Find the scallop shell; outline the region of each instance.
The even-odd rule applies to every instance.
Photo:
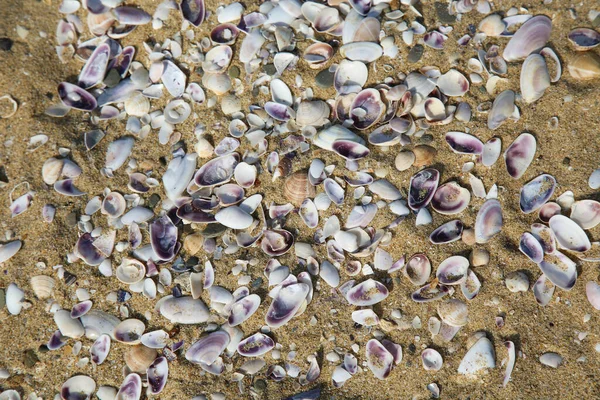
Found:
[[[40,299],[47,299],[52,297],[54,286],[55,288],[55,281],[52,277],[44,275],[41,275],[32,277],[30,281],[32,289],[37,297]]]
[[[306,171],[297,171],[288,177],[285,181],[283,189],[284,195],[292,204],[299,205],[307,198],[314,198],[316,193],[314,186],[311,185],[309,181],[308,174]]]
[[[148,368],[157,357],[158,353],[156,349],[150,348],[143,345],[135,345],[130,348],[124,355],[125,362],[126,364],[132,372],[141,373],[145,373]]]
[[[456,299],[450,299],[438,304],[437,311],[442,321],[447,324],[454,327],[460,327],[466,325],[468,321],[468,309],[466,303],[460,300]]]

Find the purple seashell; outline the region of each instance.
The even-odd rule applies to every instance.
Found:
[[[345,159],[351,161],[358,160],[364,158],[369,155],[370,151],[367,147],[360,143],[353,141],[340,139],[333,142],[332,146],[332,150],[339,155]]]
[[[215,146],[214,153],[218,156],[223,156],[234,152],[240,145],[240,143],[238,139],[230,137],[225,137]]]
[[[518,179],[523,175],[531,163],[535,155],[536,149],[536,141],[534,136],[528,133],[521,133],[507,149],[504,154],[507,171],[511,177]]]
[[[403,354],[401,346],[386,339],[382,339],[381,343],[388,351],[393,357],[394,364],[397,365],[402,361],[403,355]]]
[[[102,2],[101,0],[83,0],[82,3],[83,7],[88,10],[91,14],[102,14],[106,13],[110,11],[110,7],[105,6]]]
[[[536,263],[540,263],[543,259],[544,255],[544,251],[539,241],[529,232],[526,232],[521,235],[519,246],[520,251],[524,254],[531,260]]]
[[[488,128],[494,130],[503,124],[506,120],[512,116],[515,110],[515,93],[511,90],[505,90],[496,97],[488,114]]]
[[[501,231],[503,223],[502,209],[498,200],[494,199],[488,199],[481,207],[477,215],[475,225],[475,235],[477,243],[485,243]]]
[[[240,158],[239,153],[233,153],[216,158],[209,161],[199,168],[194,177],[194,182],[199,186],[204,187],[208,187],[222,184],[230,180],[233,175],[235,168],[239,162]]]
[[[179,6],[183,17],[192,24],[197,27],[204,21],[206,13],[204,0],[182,0]]]
[[[425,370],[430,370],[437,371],[441,369],[443,364],[443,359],[439,352],[434,349],[428,348],[422,351],[421,356],[422,365]]]
[[[354,207],[348,216],[346,222],[344,226],[345,229],[349,229],[353,228],[360,227],[366,228],[373,219],[377,213],[378,209],[377,205],[373,203],[371,203],[364,205],[358,205]]]
[[[61,334],[60,330],[56,330],[51,336],[46,345],[50,351],[55,350],[62,348],[67,342],[63,340],[64,336]]]
[[[87,111],[93,111],[98,105],[96,98],[79,86],[67,82],[63,82],[58,85],[58,94],[63,104],[69,107],[80,110]]]
[[[479,279],[470,268],[467,273],[467,278],[460,284],[461,290],[465,298],[469,301],[474,299],[478,294],[481,287],[481,283]]]
[[[91,309],[93,304],[91,300],[87,300],[79,303],[74,306],[73,307],[71,311],[71,318],[75,319],[80,317],[84,315]]]
[[[264,231],[263,237],[261,241],[261,250],[268,255],[276,257],[276,256],[280,256],[288,252],[294,243],[294,236],[289,232],[280,228],[279,230],[268,230]]]
[[[284,379],[287,375],[285,370],[282,366],[278,365],[271,365],[267,370],[266,376],[270,379],[274,380],[274,381],[278,382]]]
[[[90,349],[91,359],[92,362],[97,365],[101,365],[106,359],[110,351],[111,341],[111,337],[107,334],[101,334],[96,340]]]
[[[264,108],[268,115],[274,119],[280,121],[287,121],[294,117],[294,111],[287,105],[278,103],[271,101],[265,103]]]
[[[230,23],[225,23],[215,26],[217,27],[213,28],[210,34],[210,37],[213,43],[226,45],[234,43],[237,38],[239,34],[239,29],[234,25]]]
[[[168,376],[168,364],[167,359],[163,356],[156,358],[148,368],[147,370],[147,374],[149,393],[155,395],[160,393],[164,388],[166,384]]]
[[[116,70],[120,77],[124,78],[128,71],[135,54],[135,48],[132,46],[128,46],[123,48],[122,52],[115,58],[111,61],[110,65],[110,69]]]
[[[448,37],[437,31],[432,31],[426,33],[423,37],[424,43],[428,46],[435,49],[439,50],[443,49],[445,43]]]
[[[61,399],[66,400],[90,400],[95,391],[96,385],[94,380],[87,376],[83,375],[77,375],[70,378],[62,385],[60,395]],[[129,400],[123,398],[118,400]],[[141,388],[141,381],[140,386]]]
[[[433,244],[444,244],[453,242],[459,240],[461,236],[463,229],[463,223],[459,220],[452,220],[442,225],[437,228],[430,234],[429,239]]]
[[[72,179],[66,179],[55,182],[53,186],[55,191],[63,195],[72,197],[76,197],[81,196],[87,194],[81,191],[77,188],[75,186]]]
[[[575,284],[577,279],[577,271],[575,263],[560,263],[563,264],[559,266],[545,261],[543,261],[537,265],[543,274],[555,285],[560,288],[566,290],[571,290]]]
[[[556,215],[549,220],[549,225],[556,238],[557,243],[561,248],[580,253],[588,251],[591,247],[591,243],[585,231],[573,220],[563,215]]]
[[[439,171],[429,168],[418,172],[418,173],[411,177],[408,200],[408,204],[411,209],[416,211],[427,206],[434,196],[439,182]]]
[[[265,317],[266,323],[272,328],[276,328],[283,325],[293,318],[304,302],[309,292],[310,288],[306,283],[293,283],[280,289],[277,293],[270,306]]]
[[[367,360],[367,364],[369,368],[377,378],[382,380],[388,377],[392,370],[394,359],[393,355],[376,339],[372,339],[367,342],[365,350]]]
[[[372,184],[374,180],[372,176],[369,174],[365,172],[358,172],[355,174],[356,178],[352,178],[345,176],[344,178],[347,183],[351,186],[356,187],[361,186],[368,185]]]
[[[543,48],[549,40],[552,27],[552,22],[550,18],[544,15],[537,15],[528,20],[517,30],[508,43],[503,52],[503,58],[508,62],[520,60],[525,58],[530,54]]]
[[[531,232],[534,237],[539,241],[542,246],[543,250],[545,254],[553,254],[556,250],[556,238],[553,231],[548,227],[542,224],[535,223],[531,225]]]
[[[428,280],[431,273],[431,265],[430,261],[426,255],[422,253],[417,253],[410,257],[403,272],[413,285],[418,286],[422,285]]]
[[[452,256],[445,259],[438,267],[436,272],[436,276],[439,282],[444,285],[456,285],[462,283],[467,277],[469,262],[464,256]]]
[[[432,207],[437,213],[448,215],[460,213],[468,206],[471,198],[470,192],[455,182],[449,182],[442,185],[436,190],[431,202]]]
[[[313,229],[317,227],[318,223],[318,211],[314,203],[311,199],[307,198],[302,203],[298,211],[298,212],[301,217],[303,221],[309,228]]]
[[[220,375],[224,372],[225,368],[225,366],[221,357],[217,357],[219,358],[213,363],[209,365],[204,363],[198,363],[203,370],[211,374],[216,375]]]
[[[228,321],[229,326],[236,326],[242,323],[251,317],[256,311],[260,307],[261,300],[259,296],[255,294],[250,294],[238,300],[232,304],[229,316]]]
[[[103,139],[105,135],[104,131],[98,129],[90,131],[86,131],[84,134],[84,142],[87,150],[91,150],[92,149]]]
[[[476,137],[472,135],[466,133],[460,132],[448,132],[445,136],[445,140],[454,152],[460,154],[472,154],[479,155],[483,153],[484,144]]]
[[[350,304],[358,306],[368,306],[376,304],[384,300],[389,294],[388,289],[381,283],[372,279],[369,279],[348,290],[345,297]]]
[[[121,6],[112,10],[113,14],[119,23],[123,25],[143,25],[148,23],[152,21],[152,16],[146,12],[142,9],[134,7],[125,6]]]
[[[551,300],[555,290],[555,286],[548,278],[544,273],[538,279],[533,286],[532,290],[535,298],[538,304],[542,306],[546,306]]]
[[[375,89],[364,89],[355,96],[350,107],[350,117],[354,123],[354,127],[360,130],[366,129],[372,126],[382,118],[385,112],[385,105],[382,101],[380,92]]]
[[[77,256],[84,260],[85,263],[91,266],[97,266],[107,257],[99,251],[93,244],[95,239],[89,233],[85,233],[81,236],[80,236],[75,246],[75,252]]]
[[[403,269],[405,265],[405,257],[404,254],[401,258],[394,262],[390,268],[389,267],[388,273],[391,273],[399,271]]]
[[[237,352],[241,355],[247,357],[257,357],[263,355],[273,349],[275,345],[274,341],[268,336],[264,334],[259,332],[243,340],[238,344],[237,348]]]
[[[205,263],[203,286],[204,289],[210,289],[212,286],[214,282],[215,276],[214,269],[211,262],[207,260]]]
[[[576,50],[581,51],[585,51],[600,45],[600,33],[592,29],[588,28],[576,28],[569,33],[568,38],[572,45],[573,44]]]
[[[319,377],[321,373],[321,369],[316,358],[317,357],[313,358],[306,374],[306,378],[307,382],[315,382]]]
[[[570,218],[584,229],[592,229],[600,223],[600,202],[593,200],[586,199],[577,201],[572,204],[571,209]],[[553,215],[560,214],[560,206],[556,205],[559,207],[559,211]],[[546,206],[553,204],[557,204],[555,203],[547,203]]]
[[[208,365],[213,364],[228,345],[230,341],[230,337],[228,333],[222,330],[220,330],[208,334],[197,341],[189,348],[185,354],[185,358],[189,361],[196,364],[202,363]]]
[[[110,53],[110,49],[108,43],[104,43],[96,47],[79,74],[78,83],[83,89],[87,89],[101,83],[106,73]]]
[[[554,202],[549,202],[545,204],[544,204],[539,210],[538,216],[541,221],[545,223],[548,223],[551,217],[555,215],[560,215],[561,213],[561,209],[560,205]]]
[[[135,373],[131,373],[125,377],[125,378],[117,393],[116,399],[121,400],[139,400],[141,396],[142,388],[142,382],[141,377]]]
[[[411,299],[416,302],[421,302],[419,303],[435,301],[442,298],[450,292],[450,288],[446,286],[438,284],[437,282],[433,283],[430,283],[420,288],[411,294]]]
[[[357,360],[355,356],[349,353],[346,353],[344,357],[343,365],[344,369],[350,373],[352,375],[354,375],[358,370],[358,364]]]
[[[350,4],[357,13],[363,16],[366,16],[370,10],[372,5],[372,1],[370,0],[350,0],[349,2]]]
[[[321,389],[322,388],[318,387],[305,392],[304,392],[294,395],[285,399],[286,400],[317,400],[321,398]]]
[[[547,174],[542,174],[529,182],[522,187],[520,193],[520,208],[523,213],[528,214],[537,210],[548,201],[553,194],[556,186],[556,182],[555,178]]]
[[[590,281],[586,283],[586,296],[589,302],[593,307],[594,309],[599,310],[600,310],[600,285],[594,281]]]
[[[169,218],[168,216],[163,216],[155,220],[150,226],[150,235],[152,248],[158,260],[165,261],[171,260],[175,255],[178,248],[177,243],[178,230]]]
[[[215,194],[219,200],[221,205],[225,207],[233,205],[238,203],[242,201],[244,197],[245,193],[244,189],[240,186],[236,184],[226,184],[216,188],[214,191]]]
[[[98,106],[103,106],[108,104],[122,102],[128,99],[134,93],[139,90],[139,86],[130,79],[132,78],[127,78],[120,81],[117,85],[107,89],[99,96],[97,100]]]

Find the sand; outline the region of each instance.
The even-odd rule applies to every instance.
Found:
[[[283,358],[294,344],[297,352],[294,362],[306,371],[306,356],[316,352],[323,372],[317,383],[302,387],[291,377],[278,383],[264,378],[265,367],[254,380],[265,379],[268,385],[255,398],[278,399],[321,385],[323,398],[352,399],[385,399],[430,398],[425,385],[436,381],[444,399],[520,399],[597,398],[600,390],[600,355],[593,347],[600,342],[599,313],[585,300],[584,283],[598,279],[597,263],[579,264],[579,279],[571,292],[558,289],[547,307],[538,306],[531,292],[513,294],[506,289],[502,278],[511,271],[524,271],[533,283],[541,272],[517,250],[519,237],[537,218],[536,214],[522,215],[518,205],[519,188],[538,174],[551,173],[558,181],[557,195],[571,189],[576,199],[600,197],[586,185],[590,173],[598,166],[600,117],[596,82],[576,82],[567,73],[533,105],[518,104],[522,115],[518,122],[508,122],[494,132],[487,129],[485,115],[475,113],[470,123],[431,127],[431,145],[438,149],[435,165],[442,173],[442,181],[456,180],[468,188],[468,176],[460,170],[469,157],[452,153],[442,138],[446,131],[468,129],[484,141],[494,136],[502,138],[503,149],[522,132],[531,132],[539,142],[535,159],[521,180],[508,177],[502,159],[489,169],[479,164],[474,171],[488,188],[497,183],[505,220],[502,232],[483,247],[491,253],[490,265],[473,268],[483,285],[480,293],[469,305],[469,322],[449,345],[431,340],[426,321],[435,314],[435,303],[416,304],[408,297],[415,288],[405,279],[393,275],[390,297],[374,308],[379,316],[388,320],[393,309],[400,310],[406,323],[419,316],[422,328],[390,331],[385,336],[403,347],[404,357],[388,379],[379,382],[368,369],[352,377],[340,390],[332,387],[331,375],[335,366],[323,357],[335,348],[349,353],[354,342],[360,345],[359,362],[364,361],[364,345],[373,335],[367,328],[355,327],[349,315],[355,309],[324,283],[305,313],[271,335],[283,348]],[[83,349],[78,356],[71,355],[75,339],[58,351],[40,351],[56,328],[45,301],[36,299],[28,280],[34,275],[54,275],[50,267],[61,264],[78,279],[72,287],[58,281],[53,298],[66,310],[76,303],[75,291],[79,286],[91,290],[94,307],[119,316],[118,306],[105,300],[108,293],[125,287],[114,278],[103,278],[95,269],[80,262],[68,265],[65,257],[77,239],[77,229],[66,224],[69,213],[82,214],[87,201],[106,187],[127,193],[127,174],[122,170],[109,180],[100,175],[107,144],[126,133],[122,121],[101,123],[108,135],[94,150],[87,152],[82,141],[82,133],[93,128],[83,113],[73,112],[60,119],[45,116],[44,109],[57,102],[56,85],[62,81],[74,81],[81,64],[74,60],[62,65],[55,54],[54,32],[60,16],[57,2],[2,0],[0,4],[0,37],[10,37],[15,43],[10,51],[0,51],[0,94],[11,94],[20,105],[14,117],[0,121],[0,162],[10,182],[0,190],[0,220],[3,228],[25,243],[16,256],[1,266],[0,287],[16,282],[32,305],[18,316],[10,316],[5,308],[0,311],[0,366],[9,369],[11,377],[0,382],[0,389],[15,388],[25,396],[32,392],[45,399],[52,399],[66,379],[75,374],[88,374],[100,385],[120,386],[125,345],[113,345],[107,361],[101,366],[76,367],[77,360],[88,355],[92,340],[82,339]],[[181,356],[170,364],[169,382],[159,399],[184,399],[215,392],[225,393],[229,399],[251,398],[248,389],[254,382],[246,377],[243,395],[225,376],[208,376]],[[415,227],[412,217],[392,230],[394,242],[387,249],[395,259],[425,251],[434,267],[451,254],[469,255],[470,247],[461,242],[438,246],[431,245],[426,238],[434,227],[454,218],[434,213],[432,226]],[[554,26],[550,42],[565,65],[573,51],[565,37],[571,28],[590,25],[586,15],[595,2],[586,0],[576,4],[502,1],[496,5],[506,10],[512,5],[526,7],[531,14],[545,13],[553,18]],[[451,38],[443,52],[427,48],[419,64],[406,64],[407,49],[402,45],[398,60],[381,59],[371,68],[367,87],[391,75],[383,70],[384,63],[393,66],[394,71],[406,73],[423,66],[456,67],[466,72],[466,61],[475,54],[473,48],[459,49]],[[43,183],[40,171],[45,159],[57,155],[60,147],[71,149],[70,158],[84,170],[76,185],[89,195],[77,198],[61,197]],[[480,329],[486,332],[496,348],[497,368],[473,380],[457,375],[457,367],[466,351],[467,337]],[[170,159],[168,146],[160,146],[153,132],[146,140],[137,142],[131,157],[148,164],[158,178],[166,168],[160,157]],[[400,173],[392,167],[399,145],[386,152],[375,150],[360,167],[388,169],[388,180],[405,191],[415,167]],[[13,219],[8,209],[10,189],[27,180],[35,194],[31,208]],[[227,118],[218,110],[196,109],[215,144],[226,135]],[[236,258],[257,257],[256,251],[227,256],[214,263],[217,272],[216,283],[232,290],[239,286],[229,272]],[[166,28],[155,34],[150,28],[140,28],[122,42],[136,44],[141,55],[141,41],[149,35],[160,41],[177,31],[179,18],[173,12]],[[314,149],[294,159],[294,171],[306,168],[315,156],[338,166],[337,174],[342,174],[343,162],[332,154]],[[503,360],[506,356],[504,340],[513,340],[519,353],[511,382],[502,389]],[[444,357],[444,367],[438,372],[423,371],[419,354],[424,347],[435,347]],[[280,180],[272,184],[265,178],[259,187],[248,191],[264,193],[266,202],[284,203]],[[313,83],[316,71],[300,66],[297,72],[304,78],[304,87],[314,87],[315,98],[332,98],[335,91],[316,88]],[[127,304],[131,315],[140,318],[156,303],[136,293]],[[201,336],[201,326],[181,326],[175,340],[185,340],[186,347]],[[564,356],[564,364],[555,370],[542,365],[537,358],[549,350]],[[246,336],[259,330],[264,323],[265,305],[242,327]],[[482,17],[474,11],[454,26],[453,39],[467,32],[468,24],[476,24]],[[497,88],[518,90],[519,65],[510,65],[506,81]],[[471,227],[483,199],[474,199],[459,218]],[[479,87],[474,87],[465,98],[472,106],[494,99]],[[294,215],[286,225],[298,231],[298,240],[310,242],[312,235]],[[193,118],[178,128],[189,150],[194,147]],[[49,142],[32,153],[26,149],[31,136],[41,133],[48,135]],[[57,207],[56,218],[50,225],[41,221],[41,209],[47,202]],[[425,26],[436,27],[433,2],[423,2]],[[156,313],[146,324],[148,330],[174,327]],[[349,195],[344,207],[333,207],[321,216],[346,215],[353,203]],[[384,228],[393,218],[387,212],[380,212],[372,225]],[[257,266],[248,269],[253,278],[261,277],[266,259],[262,255]],[[296,270],[294,257],[288,253],[279,260]],[[25,41],[16,35],[17,24],[30,30]],[[158,1],[136,2],[152,13]],[[242,98],[244,107],[257,101],[248,91]],[[497,316],[504,316],[505,326],[499,330],[494,323]],[[283,79],[292,86],[296,74],[288,73]],[[558,117],[558,128],[550,129],[549,118]],[[235,369],[246,360],[236,356],[232,361]],[[588,232],[595,241],[600,237],[597,227]],[[101,227],[106,220],[97,214],[93,222]],[[566,7],[573,7],[578,18],[572,19]],[[158,187],[142,197],[163,193]],[[213,11],[219,4],[211,0],[207,7]],[[25,363],[33,352],[38,361]],[[257,293],[266,298],[266,284]],[[577,340],[580,332],[588,333],[584,340]],[[256,3],[247,3],[247,9],[256,9]],[[199,81],[200,77],[193,73],[190,80]],[[584,322],[584,314],[591,314],[591,320]],[[114,265],[118,265],[121,255],[116,254]],[[268,366],[276,362],[266,355]],[[314,315],[316,327],[308,323]],[[317,249],[324,259],[325,248]],[[41,261],[47,269],[35,267]],[[274,149],[278,140],[270,138]],[[118,237],[125,240],[126,229]],[[383,280],[387,274],[374,274]]]

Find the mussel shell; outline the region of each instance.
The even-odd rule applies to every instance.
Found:
[[[260,332],[240,341],[237,347],[237,352],[241,355],[247,357],[257,357],[261,356],[265,354],[274,348],[275,344],[273,340],[268,336]]]
[[[499,201],[495,199],[488,199],[481,207],[476,218],[475,227],[476,243],[485,243],[501,231],[503,222],[502,208]]]
[[[427,206],[434,196],[438,186],[439,180],[439,172],[433,168],[429,168],[418,172],[418,173],[411,177],[408,200],[408,204],[411,209],[415,211]]]
[[[463,228],[464,227],[462,221],[458,220],[453,220],[443,224],[437,228],[430,234],[429,239],[433,244],[444,244],[454,242],[460,239],[462,234]]]
[[[522,187],[520,193],[520,208],[523,213],[528,214],[537,210],[547,202],[553,194],[556,186],[556,181],[553,176],[546,174],[542,174],[529,182]]]
[[[471,198],[470,192],[465,188],[461,187],[457,182],[449,182],[438,187],[434,195],[431,200],[431,206],[437,213],[448,215],[460,213],[468,206]]]

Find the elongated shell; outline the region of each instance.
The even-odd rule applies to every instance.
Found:
[[[534,136],[528,133],[521,133],[507,149],[504,154],[507,170],[510,176],[518,180],[525,172],[533,160],[536,150],[536,141]]]
[[[476,218],[475,227],[476,243],[485,243],[498,233],[501,231],[503,223],[502,208],[498,200],[494,199],[489,199],[481,207]]]
[[[185,354],[185,358],[192,363],[210,365],[214,363],[230,342],[230,337],[228,333],[222,330],[210,333],[194,343]]]
[[[520,205],[521,211],[527,214],[535,211],[542,207],[550,198],[553,194],[556,186],[556,182],[555,178],[547,174],[542,174],[532,180],[522,187],[520,194]]]
[[[355,286],[346,293],[346,298],[350,304],[358,306],[367,306],[379,303],[387,297],[389,293],[386,287],[381,283],[372,279],[369,279]]]
[[[560,247],[576,252],[583,252],[588,251],[591,247],[590,241],[585,232],[576,222],[565,216],[561,215],[555,215],[549,220],[549,225],[553,232]]]
[[[520,83],[521,93],[523,98],[526,103],[532,103],[541,98],[545,91],[550,85],[550,77],[545,59],[542,55],[536,54],[530,54],[523,64],[521,71]]]
[[[372,339],[367,342],[367,344],[365,348],[368,367],[378,379],[384,379],[388,377],[392,370],[394,359],[393,355],[376,339]]]
[[[277,328],[287,323],[296,313],[300,308],[305,300],[310,288],[306,283],[295,283],[281,288],[272,302],[265,317],[266,323],[272,328]]]
[[[551,19],[544,15],[537,15],[524,23],[516,32],[508,43],[503,53],[503,58],[507,61],[515,61],[523,59],[532,53],[543,48],[549,39],[552,27],[552,23]]]

